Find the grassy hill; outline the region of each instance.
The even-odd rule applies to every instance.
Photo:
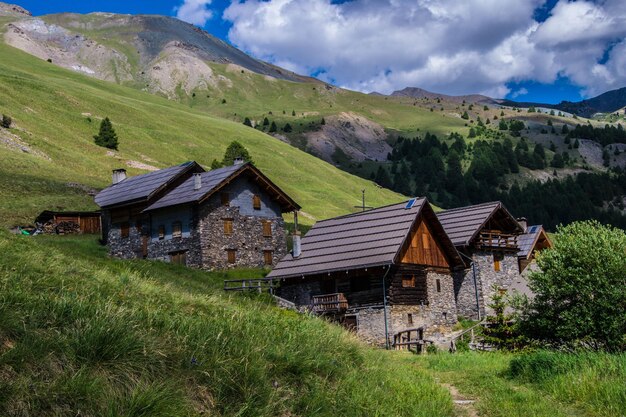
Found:
[[[81,416],[194,416],[198,415],[261,416],[453,416],[450,395],[425,372],[411,365],[412,356],[370,349],[340,328],[322,320],[275,308],[268,298],[223,293],[222,279],[238,275],[258,276],[262,271],[241,271],[227,274],[201,272],[159,262],[111,260],[93,237],[47,237],[29,238],[0,231],[0,358],[0,416],[75,415],[79,409]]]
[[[237,123],[222,119],[185,105],[130,88],[98,80],[57,67],[4,44],[0,44],[0,111],[14,118],[11,130],[0,129],[0,198],[0,223],[4,226],[32,222],[33,216],[45,209],[87,209],[96,208],[84,189],[104,187],[109,184],[111,169],[127,167],[131,175],[147,172],[138,168],[143,164],[160,168],[192,159],[208,166],[214,158],[220,159],[229,143],[237,139],[249,149],[257,165],[303,207],[302,221],[308,222],[352,211],[360,202],[361,190],[366,189],[369,205],[380,205],[399,200],[401,196],[337,169],[331,165],[267,135]],[[119,152],[111,152],[94,144],[92,136],[97,132],[100,119],[106,116],[110,117],[120,138]]]

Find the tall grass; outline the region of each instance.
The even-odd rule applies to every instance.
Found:
[[[184,416],[200,414],[250,416],[304,415],[317,416],[451,416],[452,407],[449,395],[424,372],[409,364],[412,357],[369,349],[340,328],[315,318],[277,309],[268,298],[225,294],[221,289],[223,279],[243,273],[209,273],[157,262],[111,260],[91,237],[51,237],[31,238],[0,233],[0,415],[15,416],[68,415],[97,416]],[[263,270],[249,270],[246,276],[262,276]]]

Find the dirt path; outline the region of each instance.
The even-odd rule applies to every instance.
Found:
[[[439,382],[439,384],[447,389],[450,393],[452,397],[455,408],[458,416],[467,417],[479,417],[478,413],[474,406],[475,400],[473,399],[468,399],[463,396],[454,385]]]

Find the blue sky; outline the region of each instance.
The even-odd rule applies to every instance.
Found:
[[[509,0],[504,11],[502,0],[442,0],[435,2],[420,0],[355,0],[349,1],[315,0],[249,0],[232,2],[225,0],[154,0],[70,1],[14,0],[35,15],[63,12],[86,13],[96,11],[136,14],[158,14],[175,16],[199,26],[256,57],[304,74],[314,75],[343,87],[367,92],[376,91],[387,93],[410,85],[448,94],[479,93],[518,100],[555,103],[564,100],[575,101],[626,85],[626,2],[619,0],[587,1],[547,0]]]

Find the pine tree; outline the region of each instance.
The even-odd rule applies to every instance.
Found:
[[[273,121],[272,120],[269,130],[270,133],[273,133],[277,131],[277,126],[275,122]]]
[[[211,170],[217,169],[222,167],[221,161],[220,163],[217,159],[214,159],[211,164],[210,169],[211,167]]]
[[[324,118],[322,118],[321,121],[321,125],[325,125],[326,123]]]
[[[574,148],[577,149],[579,148],[580,144],[578,139],[576,139],[574,143]]]
[[[503,130],[508,130],[508,126],[505,120],[504,119],[500,119],[499,124],[499,130],[505,131]]]
[[[263,126],[268,126],[269,124],[269,120],[266,116],[263,121]]]
[[[252,125],[251,120],[247,117],[245,117],[243,124],[247,126],[252,127]]]
[[[98,134],[94,136],[94,140],[97,145],[111,149],[118,150],[118,138],[114,129],[111,122],[108,117],[104,117],[106,118],[102,120]]]
[[[467,111],[464,111],[464,112],[461,117],[463,119],[467,120],[469,119],[469,115],[468,115]]]
[[[283,130],[285,133],[289,133],[292,132],[292,128],[290,124],[288,123],[287,122],[283,128]]]
[[[561,131],[562,134],[566,134],[569,133],[569,129],[567,125],[565,124],[564,124]]]
[[[476,136],[476,132],[474,128],[472,126],[469,131],[468,138],[475,138]]]
[[[292,116],[296,116],[295,110],[292,110]]]
[[[385,188],[391,188],[392,186],[392,182],[386,169],[385,169],[381,166],[379,166],[376,174],[375,181],[376,183]]]
[[[253,162],[251,156],[248,151],[243,145],[236,141],[232,141],[229,145],[226,150],[222,162],[222,166],[228,166],[233,165],[235,159],[240,158],[244,160],[244,162]]]

